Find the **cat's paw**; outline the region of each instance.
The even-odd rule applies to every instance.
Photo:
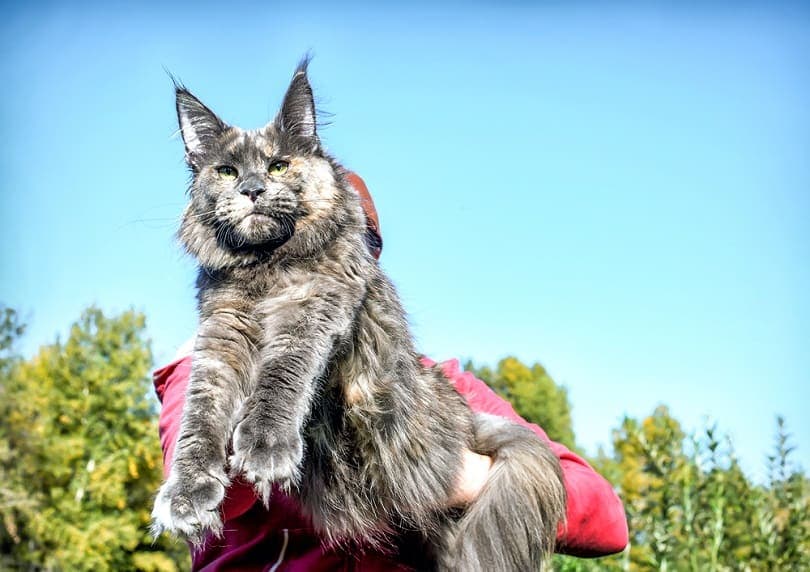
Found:
[[[224,497],[228,481],[224,474],[215,476],[203,472],[192,476],[179,476],[173,473],[161,487],[153,504],[151,532],[156,537],[164,531],[176,536],[186,537],[193,545],[200,545],[205,537],[205,533],[210,531],[217,536],[221,536],[222,524],[219,507]]]
[[[300,466],[303,456],[303,441],[297,431],[272,431],[255,422],[248,416],[237,425],[233,435],[233,454],[230,458],[230,468],[232,476],[240,474],[246,481],[252,483],[259,497],[268,507],[273,483],[277,483],[282,489],[289,490],[298,483],[300,476]]]

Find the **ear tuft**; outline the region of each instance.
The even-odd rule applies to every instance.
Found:
[[[275,120],[276,125],[280,131],[297,137],[313,140],[313,149],[319,145],[316,126],[317,119],[312,89],[307,76],[307,69],[311,58],[308,54],[299,62],[284,99],[281,110]]]
[[[176,104],[179,126],[185,146],[187,160],[193,167],[195,159],[202,156],[228,126],[183,86],[175,81]]]

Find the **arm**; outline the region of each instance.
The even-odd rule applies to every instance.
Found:
[[[474,411],[490,413],[511,419],[527,427],[549,443],[553,451],[560,459],[568,498],[566,527],[558,534],[558,552],[583,557],[603,556],[623,551],[628,542],[627,522],[623,506],[609,482],[591,468],[586,461],[560,444],[551,441],[541,428],[522,419],[507,402],[495,394],[493,390],[471,373],[461,370],[457,359],[441,363],[443,372],[454,384],[456,388],[467,400],[469,405]],[[425,360],[429,365],[434,362]]]

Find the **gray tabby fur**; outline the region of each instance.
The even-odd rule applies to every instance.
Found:
[[[207,532],[222,533],[220,506],[230,480],[238,474],[251,483],[267,506],[274,482],[297,496],[306,514],[329,542],[380,548],[388,536],[415,530],[424,535],[436,570],[536,571],[553,548],[558,525],[564,520],[566,498],[559,463],[547,445],[528,430],[498,417],[472,414],[465,401],[436,368],[423,367],[415,350],[397,293],[364,244],[365,219],[357,196],[346,180],[347,171],[323,151],[316,131],[315,110],[304,60],[295,73],[277,118],[261,130],[247,131],[227,125],[183,87],[177,85],[177,111],[191,171],[190,201],[184,213],[178,239],[199,262],[198,293],[199,324],[182,422],[169,476],[157,495],[152,515],[154,534],[166,531],[200,544]],[[463,511],[446,509],[466,448],[494,456],[489,479],[478,499]],[[269,174],[268,166],[282,159],[290,164],[285,174]],[[216,169],[224,164],[238,169],[238,177],[227,181]]]

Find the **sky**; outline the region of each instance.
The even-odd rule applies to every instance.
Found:
[[[309,69],[318,104],[330,124],[319,132],[328,151],[365,179],[376,201],[385,245],[381,262],[401,293],[419,349],[435,359],[457,358],[492,365],[507,355],[542,364],[569,391],[577,440],[590,454],[607,445],[623,416],[644,417],[664,403],[689,432],[713,422],[730,436],[745,469],[760,480],[779,414],[786,417],[800,464],[810,470],[810,373],[810,8],[794,2],[411,3],[396,8],[374,3],[272,3],[235,1],[227,3],[30,3],[6,6],[0,28],[0,71],[4,80],[0,109],[0,245],[0,302],[19,310],[30,326],[20,348],[27,356],[59,337],[90,303],[112,313],[134,308],[145,313],[157,365],[164,364],[195,330],[194,265],[173,239],[189,178],[177,129],[170,72],[227,122],[257,129],[273,118],[298,60],[309,51],[314,57]]]

